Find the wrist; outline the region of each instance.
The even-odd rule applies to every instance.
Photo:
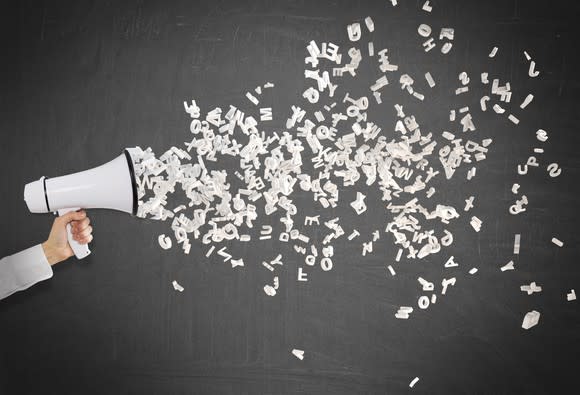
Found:
[[[45,241],[45,242],[41,244],[46,258],[48,262],[51,266],[62,261],[64,259],[52,245],[47,241]]]

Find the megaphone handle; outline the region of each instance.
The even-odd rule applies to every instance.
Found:
[[[91,252],[87,244],[81,244],[74,240],[72,236],[71,229],[71,225],[67,223],[66,227],[68,242],[75,255],[79,260],[84,258],[90,254]],[[58,210],[59,217],[60,216],[72,211],[76,211],[81,208],[70,208],[62,209]]]

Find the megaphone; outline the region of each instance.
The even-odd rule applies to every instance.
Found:
[[[130,153],[126,148],[122,154],[111,161],[100,166],[88,170],[59,177],[51,178],[42,177],[38,180],[27,184],[24,189],[24,199],[30,212],[35,213],[57,212],[59,216],[80,209],[100,208],[117,210],[135,215],[138,207],[136,182],[133,167],[133,161]],[[68,241],[77,258],[81,259],[91,254],[88,244],[81,245],[73,239],[69,223],[67,227]]]

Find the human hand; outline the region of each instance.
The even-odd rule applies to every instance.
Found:
[[[54,221],[48,239],[42,245],[46,257],[50,265],[63,261],[74,255],[74,253],[68,242],[66,227],[67,224],[71,223],[71,232],[74,240],[82,244],[86,244],[91,242],[93,238],[92,233],[92,226],[89,225],[90,221],[84,210],[70,212],[62,216],[57,217]]]

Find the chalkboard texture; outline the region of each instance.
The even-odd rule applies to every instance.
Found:
[[[468,104],[477,117],[479,137],[495,140],[473,180],[438,185],[437,199],[458,205],[473,194],[483,230],[474,233],[467,215],[455,230],[455,242],[445,253],[399,263],[394,277],[387,270],[398,250],[383,229],[388,215],[378,193],[367,195],[368,212],[357,217],[347,203],[354,199],[354,191],[344,191],[345,204],[332,212],[368,238],[376,228],[382,231],[373,253],[362,258],[360,244],[335,244],[334,268],[328,272],[311,270],[307,282],[297,282],[297,270],[304,258],[274,240],[231,247],[246,263],[244,270],[234,270],[218,256],[204,257],[208,247],[193,239],[191,254],[158,248],[157,236],[168,231],[168,224],[101,209],[89,212],[95,230],[91,256],[81,262],[71,259],[54,267],[55,277],[0,302],[0,394],[432,394],[552,394],[577,392],[580,348],[580,302],[565,300],[570,289],[580,292],[579,208],[580,86],[577,24],[580,5],[570,1],[431,1],[432,13],[422,12],[423,1],[346,1],[201,0],[197,1],[20,1],[10,8],[3,5],[0,117],[1,195],[0,256],[5,256],[46,240],[53,216],[29,214],[22,196],[24,184],[44,176],[56,176],[86,169],[114,159],[127,146],[149,147],[160,153],[189,139],[189,118],[182,101],[195,99],[204,111],[231,105],[246,106],[245,92],[268,81],[276,84],[269,97],[273,113],[272,130],[283,130],[292,105],[303,100],[306,46],[311,39],[349,47],[346,25],[372,15],[375,26],[375,49],[384,49],[418,80],[429,70],[438,83],[428,94],[437,99],[427,107],[409,95],[385,93],[376,117],[393,120],[395,99],[421,118],[425,128],[439,135],[448,123],[449,110]],[[467,71],[475,83],[485,70],[512,84],[514,107],[530,92],[535,97],[516,125],[490,111],[478,110],[483,89],[456,96],[460,72]],[[443,264],[450,254],[460,263],[458,282],[425,311],[417,308],[418,277],[439,279],[445,274]],[[448,55],[424,52],[416,29],[422,23],[455,29],[454,47]],[[535,134],[540,127],[549,133],[539,170],[525,177],[517,175],[517,165],[525,162],[539,144]],[[286,257],[279,274],[281,287],[275,298],[265,295],[263,288],[273,277],[260,263],[281,253]],[[507,212],[515,197],[510,188],[518,181],[530,202],[526,212],[515,216]],[[520,327],[526,311],[541,311],[540,324],[526,331]],[[317,213],[310,195],[296,196],[302,215]],[[366,63],[358,72],[369,87],[380,75]],[[414,306],[415,311],[407,321],[394,318],[400,305]],[[524,50],[532,56],[541,75],[530,79]],[[527,296],[519,287],[535,280],[543,292]],[[557,178],[548,177],[546,165],[556,161],[564,172]],[[515,233],[522,234],[520,255],[512,254]],[[517,270],[504,272],[498,269],[512,259]],[[306,351],[302,362],[290,353],[293,348]],[[172,290],[173,279],[186,288],[182,294]],[[566,244],[560,249],[549,241],[556,236]],[[499,48],[495,59],[487,57],[494,45]],[[415,376],[421,378],[412,389],[408,385]]]

